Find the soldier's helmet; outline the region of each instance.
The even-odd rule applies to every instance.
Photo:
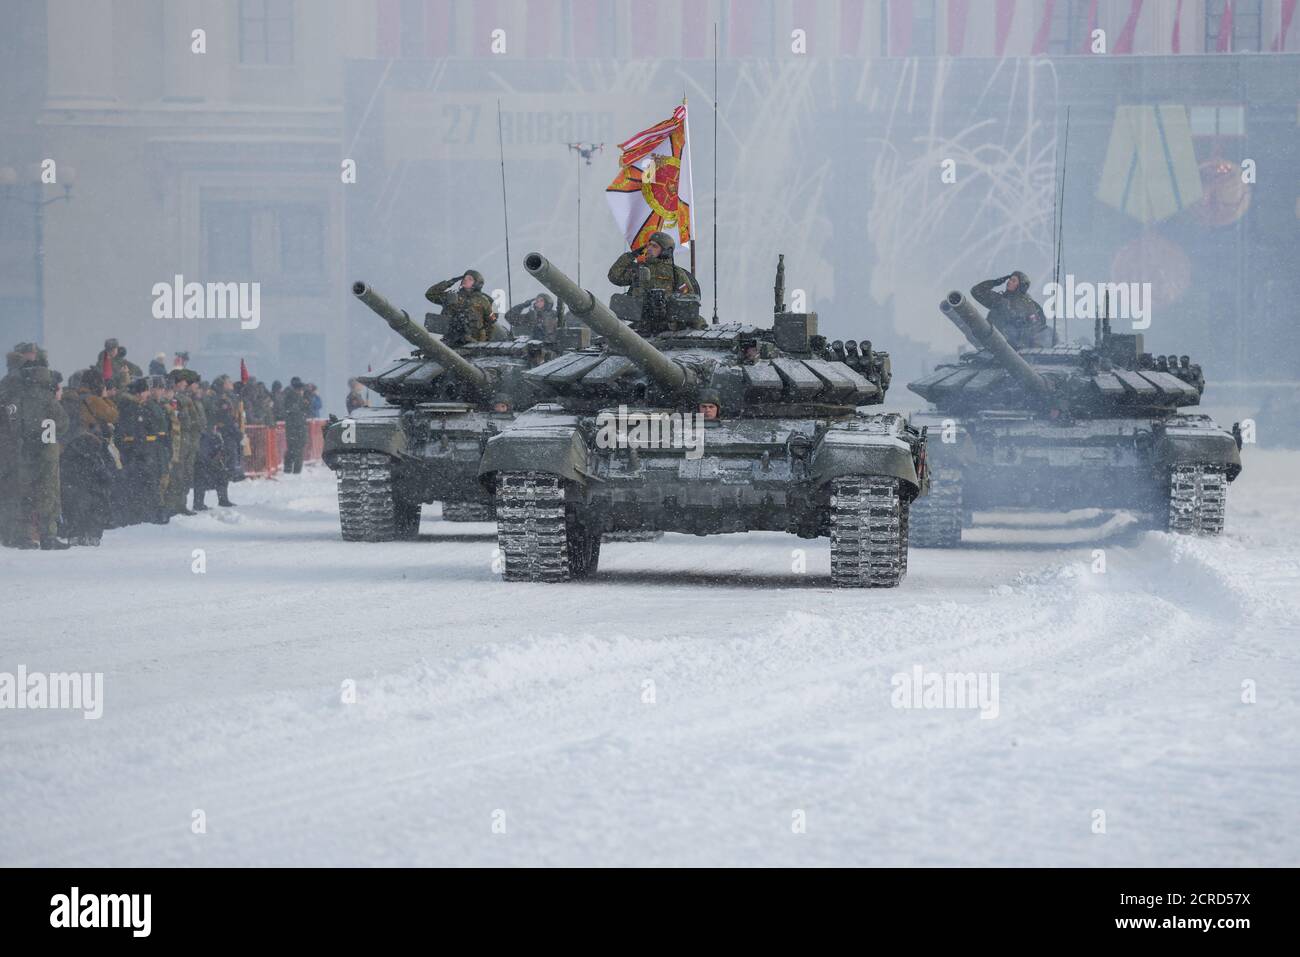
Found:
[[[481,292],[485,281],[483,275],[477,269],[468,269],[463,275],[470,276],[473,280],[472,290],[476,292]]]
[[[1011,274],[1018,279],[1019,284],[1016,291],[1020,293],[1027,293],[1030,286],[1030,279],[1023,271],[1017,270]]]
[[[662,251],[661,255],[670,257],[675,247],[675,241],[671,235],[666,232],[661,231],[657,231],[649,237],[649,241],[658,244]]]
[[[549,310],[554,308],[554,300],[549,294],[541,293],[535,298],[540,298],[544,304],[543,308]]]

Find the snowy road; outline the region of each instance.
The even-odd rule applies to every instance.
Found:
[[[1030,522],[982,529],[959,551],[914,550],[905,586],[885,593],[831,590],[827,544],[771,534],[606,545],[596,579],[568,586],[502,583],[492,569],[492,527],[425,519],[420,543],[342,543],[328,471],[232,487],[238,509],[108,534],[100,550],[0,553],[0,672],[104,672],[104,715],[95,721],[73,711],[0,710],[0,864],[78,865],[353,864],[826,864],[1293,865],[1300,863],[1300,510],[1295,483],[1300,453],[1250,451],[1246,473],[1229,494],[1229,532],[1221,541],[1185,540],[1135,531],[1122,517],[1080,515],[1063,527]],[[894,708],[890,678],[919,666],[928,672],[998,675],[997,711]],[[807,573],[794,572],[796,548],[807,549]],[[356,682],[356,703],[343,702],[345,682]],[[207,571],[194,573],[195,549],[203,550]],[[1255,703],[1243,702],[1243,682],[1254,682]]]

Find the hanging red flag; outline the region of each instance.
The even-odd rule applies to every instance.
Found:
[[[671,117],[620,143],[620,173],[606,189],[608,204],[631,249],[645,244],[653,232],[676,230],[680,247],[687,247],[693,240],[691,214],[693,198],[686,105],[675,107]]]
[[[1225,4],[1220,18],[1218,35],[1216,47],[1216,52],[1231,52],[1232,48],[1234,11],[1233,6],[1233,0],[1225,0]]]
[[[102,377],[105,383],[112,381],[114,371],[110,352],[105,349],[101,370]]]
[[[244,360],[241,356],[240,365],[240,377],[241,383],[246,384],[249,380],[250,376]]]

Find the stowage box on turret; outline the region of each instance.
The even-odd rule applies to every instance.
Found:
[[[648,302],[644,337],[535,252],[525,258],[525,269],[569,307],[570,313],[604,339],[603,345],[560,357],[523,374],[549,395],[488,441],[480,467],[481,478],[497,495],[498,536],[507,580],[563,581],[595,571],[602,534],[636,529],[708,534],[762,530],[789,532],[807,538],[830,536],[832,583],[852,587],[897,585],[906,571],[908,507],[924,488],[924,437],[901,415],[863,410],[882,402],[889,377],[888,356],[865,343],[827,343],[815,333],[815,316],[785,312],[779,277],[774,328],[732,323],[707,326],[698,321],[698,299],[686,295],[671,303]]]
[[[347,418],[333,423],[325,430],[323,459],[337,474],[341,527],[345,540],[378,541],[416,538],[422,503],[442,502],[444,518],[462,521],[493,520],[493,498],[477,481],[479,459],[489,438],[511,423],[517,411],[533,403],[536,388],[521,373],[555,356],[553,346],[529,339],[460,343],[451,348],[363,283],[356,282],[352,293],[413,345],[416,351],[373,374],[357,378],[386,401],[382,406],[357,410]]]
[[[952,291],[939,307],[977,349],[908,386],[933,404],[933,410],[916,418],[928,426],[932,490],[910,517],[913,545],[943,547],[957,544],[974,510],[1016,507],[1061,510],[1084,508],[1128,508],[1151,515],[1157,527],[1181,533],[1216,534],[1223,530],[1226,487],[1241,471],[1239,430],[1223,431],[1206,415],[1181,413],[1180,408],[1198,404],[1205,385],[1200,367],[1184,356],[1145,355],[1141,335],[1112,333],[1107,319],[1097,320],[1093,348],[1058,346],[1017,351],[961,293]]]

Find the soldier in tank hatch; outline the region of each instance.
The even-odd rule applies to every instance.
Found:
[[[988,309],[988,321],[1017,349],[1045,347],[1054,345],[1054,335],[1048,325],[1041,306],[1029,296],[1030,280],[1022,271],[1017,270],[1011,274],[979,283],[970,290],[972,298]],[[1004,285],[1004,291],[998,292],[996,287]]]
[[[426,298],[431,302],[442,307],[454,325],[455,331],[449,331],[446,338],[450,345],[466,341],[486,342],[492,339],[496,318],[491,298],[484,292],[484,277],[478,270],[470,269],[461,275],[432,285],[425,293]]]

